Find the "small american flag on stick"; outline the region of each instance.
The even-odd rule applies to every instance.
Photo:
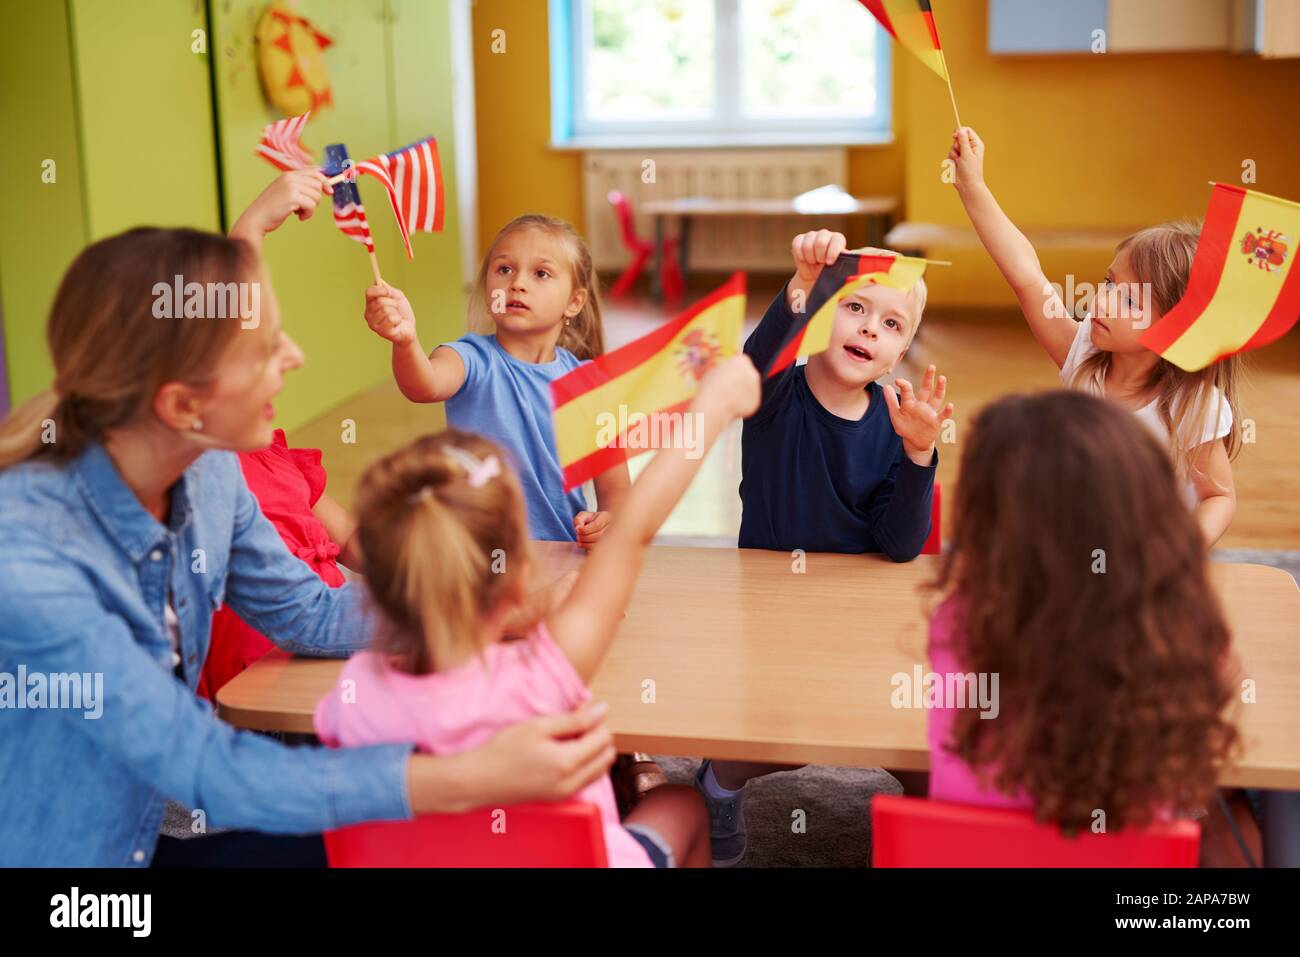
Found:
[[[310,167],[314,165],[311,154],[300,143],[301,134],[310,116],[309,111],[299,116],[283,119],[265,126],[256,153],[266,159],[278,168],[287,171]]]
[[[367,218],[355,183],[346,182],[334,185],[333,200],[333,212],[335,224],[347,236],[364,245],[368,252],[373,253],[375,248]]]
[[[413,258],[410,237],[410,231],[439,232],[443,230],[444,208],[444,189],[436,138],[430,137],[393,152],[381,155],[356,164],[357,171],[378,178],[386,189],[407,249],[408,258]]]

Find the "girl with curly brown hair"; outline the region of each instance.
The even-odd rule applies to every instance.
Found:
[[[1193,513],[1180,506],[1175,468],[1156,440],[1119,405],[1073,391],[1007,397],[985,408],[975,419],[962,456],[952,544],[931,587],[939,600],[930,629],[931,670],[940,676],[974,673],[999,692],[996,708],[942,707],[930,710],[931,797],[955,802],[1032,808],[1038,818],[1070,829],[1091,827],[1101,819],[1110,832],[1197,809],[1211,796],[1220,768],[1237,746],[1238,734],[1225,712],[1234,695],[1230,634],[1208,578],[1202,539]]]

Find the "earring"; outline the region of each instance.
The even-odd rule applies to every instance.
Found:
[[[201,419],[196,418],[193,423],[191,427],[192,431],[198,432],[203,430],[203,423]]]

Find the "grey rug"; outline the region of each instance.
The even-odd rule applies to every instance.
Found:
[[[748,849],[737,867],[868,867],[871,849],[870,800],[877,793],[902,794],[898,781],[882,769],[860,769],[820,766],[810,766],[796,770],[776,773],[752,780],[744,789],[743,808],[748,834]],[[655,757],[671,783],[692,784],[701,762],[694,758]]]

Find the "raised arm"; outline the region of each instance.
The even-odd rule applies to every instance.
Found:
[[[386,284],[369,286],[366,291],[365,320],[372,331],[392,344],[392,366],[394,377],[403,395],[411,401],[424,403],[446,401],[458,392],[466,380],[466,370],[462,359],[452,348],[440,347],[428,356],[419,342],[413,310],[407,298],[401,290]]]
[[[700,444],[692,449],[677,447],[659,451],[637,479],[616,519],[583,565],[569,598],[549,620],[551,634],[584,681],[589,681],[604,658],[632,592],[647,547],[696,474],[707,450],[732,420],[752,414],[759,404],[759,373],[748,357],[740,354],[707,374],[686,413],[694,417],[702,437]]]
[[[984,145],[973,129],[963,127],[953,134],[953,143],[948,159],[955,164],[957,192],[983,245],[1013,290],[1033,334],[1059,368],[1063,366],[1076,332],[1076,323],[1070,318],[1062,300],[1045,275],[1033,246],[1000,207],[983,179]]]
[[[290,214],[296,214],[301,221],[312,216],[323,195],[332,194],[332,188],[319,170],[305,169],[282,173],[273,180],[239,217],[230,231],[230,236],[247,242],[260,254],[265,235],[280,227]]]

